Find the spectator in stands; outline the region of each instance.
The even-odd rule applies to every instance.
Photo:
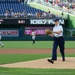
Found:
[[[13,19],[15,17],[15,13],[12,11],[11,15]]]
[[[42,18],[45,18],[47,16],[46,12],[43,12],[42,14]]]
[[[48,13],[50,13],[50,9],[48,9]]]
[[[8,16],[8,15],[7,11],[5,14],[6,20]]]
[[[48,11],[47,16],[51,17],[51,13],[49,8]]]
[[[20,3],[20,0],[17,1]]]
[[[22,15],[23,13],[24,18],[27,18],[26,10],[23,10]]]
[[[40,12],[36,12],[36,18],[40,18],[41,17],[41,13]]]
[[[13,11],[13,9],[10,9],[10,15]]]
[[[17,12],[16,15],[17,17],[15,18],[19,18],[20,16],[20,12]]]
[[[61,14],[62,18],[63,18],[64,15],[63,10]]]
[[[24,17],[24,15],[22,11],[20,14],[20,17]]]
[[[9,11],[7,10],[6,9],[5,15],[6,19],[7,19],[9,15]]]

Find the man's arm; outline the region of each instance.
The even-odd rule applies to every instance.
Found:
[[[58,31],[52,31],[54,32],[52,33],[59,34],[63,31],[60,30]]]
[[[54,36],[53,32],[52,34],[47,35],[53,37],[54,37]]]

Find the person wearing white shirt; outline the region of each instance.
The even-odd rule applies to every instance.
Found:
[[[3,48],[4,46],[4,45],[1,41],[2,35],[0,30],[0,44]]]
[[[53,28],[53,33],[49,35],[55,38],[54,39],[54,40],[52,54],[52,58],[47,60],[53,64],[56,59],[57,61],[57,48],[59,45],[60,52],[62,57],[62,61],[65,61],[65,54],[64,49],[65,49],[64,45],[65,43],[63,35],[63,28],[60,24],[59,26],[59,19],[57,18],[53,21],[55,21],[55,26]]]
[[[35,41],[36,33],[33,29],[31,34],[33,43],[34,45],[35,43]]]

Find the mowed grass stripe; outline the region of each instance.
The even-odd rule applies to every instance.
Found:
[[[25,49],[25,48],[29,49],[33,48],[33,49],[37,48],[35,49],[40,48],[52,48],[53,45],[53,41],[36,41],[36,43],[34,44],[32,44],[32,41],[2,41],[4,44],[4,48],[15,49],[13,48],[18,49]],[[66,41],[65,44],[65,48],[75,48],[75,41]],[[0,48],[2,48],[1,45]]]
[[[0,54],[0,64],[5,64],[19,62],[28,61],[33,60],[45,58],[50,58],[51,56],[51,54]],[[75,54],[66,54],[66,57],[75,57]],[[61,54],[58,54],[58,57],[61,57]]]
[[[22,69],[18,68],[12,68],[14,69],[10,68],[0,68],[0,75],[75,75],[75,69],[35,69],[23,68],[24,69],[20,68]]]

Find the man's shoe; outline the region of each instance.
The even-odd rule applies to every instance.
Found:
[[[52,59],[48,59],[48,63],[49,62],[53,64],[54,64],[54,61]]]
[[[64,61],[65,61],[65,59],[61,60]]]
[[[4,46],[5,45],[2,45],[2,49]]]

